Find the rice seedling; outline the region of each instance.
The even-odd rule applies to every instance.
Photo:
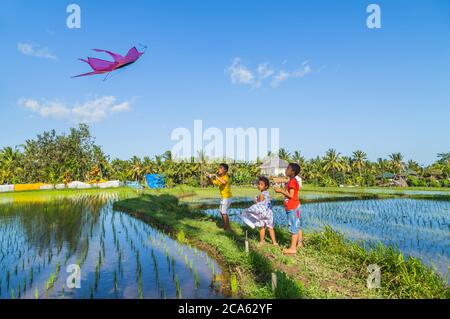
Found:
[[[142,273],[139,274],[138,287],[138,295],[139,299],[142,299],[143,297],[143,292],[142,288],[143,290],[142,277]]]
[[[117,292],[118,288],[117,279],[117,273],[115,270],[114,273],[113,284],[114,292]]]
[[[197,269],[195,269],[194,272],[194,285],[195,289],[198,289],[200,285],[200,280],[199,275]]]
[[[7,289],[11,288],[10,287],[10,274],[9,270],[7,270],[6,279]]]
[[[35,290],[35,299],[39,299],[39,291],[37,287]]]
[[[176,295],[178,299],[181,299],[182,298],[180,285],[178,277],[178,275],[175,276],[175,281]]]
[[[49,278],[46,282],[45,285],[46,291],[47,291],[52,288],[53,288],[56,278],[54,273],[52,273]]]

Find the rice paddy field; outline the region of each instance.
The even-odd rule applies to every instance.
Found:
[[[226,298],[234,295],[238,286],[245,291],[244,283],[236,283],[236,275],[222,262],[228,258],[236,264],[243,258],[240,247],[219,242],[220,226],[215,221],[187,220],[189,213],[183,214],[183,226],[189,232],[193,226],[205,227],[206,233],[219,235],[216,241],[213,235],[203,237],[224,251],[225,258],[219,263],[207,252],[194,245],[195,241],[184,240],[184,234],[165,233],[165,228],[114,207],[116,203],[132,199],[139,201],[128,204],[148,210],[145,203],[138,200],[141,192],[123,188],[113,190],[53,191],[0,194],[0,299],[35,299],[72,298],[76,299],[131,298]],[[422,198],[424,190],[409,194],[380,196],[380,191],[362,193],[353,189],[339,192],[337,188],[324,191],[308,189],[301,193],[303,227],[312,239],[316,233],[329,227],[342,233],[345,238],[369,248],[379,243],[396,248],[406,256],[416,257],[436,272],[448,284],[449,261],[450,201],[443,194],[426,193],[427,200]],[[217,189],[177,188],[145,192],[150,196],[170,195],[189,207],[199,204],[194,210],[208,216],[219,217]],[[239,215],[256,193],[254,188],[234,188],[236,200],[230,211],[231,220],[242,225]],[[70,289],[67,279],[71,274],[70,265],[80,265],[80,289]],[[283,207],[274,201],[274,217],[276,226],[283,228],[287,223]],[[316,283],[310,281],[309,296],[327,296],[320,280]],[[159,220],[169,222],[168,206],[163,201],[154,216]],[[290,262],[268,246],[269,255],[282,261],[281,266],[295,265],[303,260]],[[251,296],[271,296],[264,282],[257,292],[245,292]],[[184,208],[173,205],[174,225],[182,221],[176,219]],[[357,279],[360,296],[371,296],[364,288],[363,280]],[[333,292],[330,296],[349,296],[353,295],[350,279],[347,293]],[[245,227],[231,237],[240,245]],[[316,254],[327,261],[326,252],[307,251],[302,255]],[[255,262],[251,257],[242,264]]]
[[[0,299],[35,298],[137,298],[224,298],[221,291],[222,273],[218,264],[205,253],[196,248],[181,244],[148,224],[127,214],[113,210],[112,203],[120,198],[119,194],[111,192],[94,196],[90,195],[42,202],[0,204]],[[66,282],[72,270],[66,267],[75,263],[80,266],[81,278],[80,289],[69,289]]]
[[[347,239],[358,242],[367,247],[374,246],[379,243],[397,248],[406,256],[416,257],[439,273],[448,283],[448,275],[450,264],[450,243],[449,239],[450,223],[450,201],[413,199],[407,198],[389,198],[382,199],[331,201],[307,203],[302,205],[301,212],[303,227],[306,231],[313,231],[322,230],[328,226],[343,233]],[[274,222],[276,226],[284,227],[288,223],[283,206],[273,206]],[[231,220],[241,223],[240,214],[244,208],[234,208],[230,210]],[[218,216],[218,209],[212,208],[204,211],[208,214]],[[252,203],[248,202],[247,207]]]

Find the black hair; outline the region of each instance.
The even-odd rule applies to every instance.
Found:
[[[300,172],[300,166],[296,163],[290,163],[289,166],[294,172],[296,177]]]
[[[225,169],[225,171],[227,171],[228,173],[229,168],[228,164],[224,163],[221,163],[219,166]]]
[[[263,176],[262,176],[258,178],[258,182],[262,182],[261,181],[265,184],[267,190],[270,186],[270,182],[268,178]]]

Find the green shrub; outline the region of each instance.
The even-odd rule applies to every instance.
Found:
[[[407,180],[408,186],[419,186],[420,181],[417,177],[413,176],[409,176]]]

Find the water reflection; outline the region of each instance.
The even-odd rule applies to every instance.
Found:
[[[372,244],[380,242],[386,245],[397,246],[404,254],[417,257],[445,277],[449,270],[450,260],[449,238],[450,220],[450,201],[428,200],[398,198],[396,199],[382,199],[322,202],[303,204],[301,211],[304,228],[313,230],[321,229],[327,224],[334,229],[342,231],[348,239],[360,241],[364,244]],[[282,226],[287,225],[286,215],[282,206],[274,206],[274,219],[275,225]],[[237,208],[230,211],[231,219],[240,223],[239,214],[243,209]],[[218,215],[218,210],[209,208],[208,214]]]
[[[112,202],[117,199],[117,195],[81,196],[75,199],[66,199],[37,203],[0,204],[0,298],[195,298],[210,298],[223,297],[223,281],[221,269],[207,254],[192,247],[182,245],[147,224],[124,213],[113,211]],[[79,264],[81,268],[81,289],[67,289],[66,280],[69,275],[66,271],[66,265]]]

